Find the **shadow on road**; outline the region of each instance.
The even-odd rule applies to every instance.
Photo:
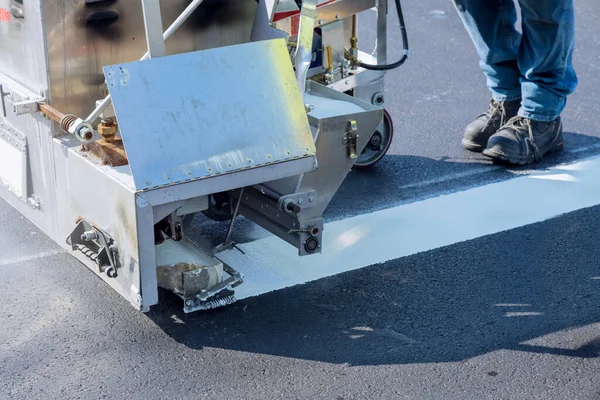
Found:
[[[163,304],[151,310],[148,316],[172,338],[190,348],[199,350],[208,347],[350,365],[373,365],[407,363],[428,363],[458,361],[502,349],[578,357],[598,357],[600,353],[600,334],[584,343],[565,342],[559,331],[600,322],[600,270],[597,238],[600,234],[600,207],[580,211],[545,222],[443,248],[241,301],[227,308],[204,313],[183,314],[181,301],[168,294],[163,295]],[[514,207],[536,207],[515,199]]]

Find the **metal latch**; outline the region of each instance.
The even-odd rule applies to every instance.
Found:
[[[36,113],[39,109],[39,104],[45,101],[45,97],[39,97],[41,98],[31,99],[25,100],[13,103],[13,113],[18,116],[20,115]]]
[[[355,159],[358,157],[357,152],[357,143],[359,135],[358,136],[357,124],[355,120],[350,120],[350,130],[344,134],[343,142],[346,146],[348,151],[348,155],[351,159]]]
[[[12,110],[13,114],[17,116],[27,114],[31,114],[35,113],[39,111],[39,103],[42,103],[46,101],[46,98],[44,92],[42,92],[42,96],[34,98],[24,99],[18,93],[16,96],[23,99],[19,101],[15,101],[15,97],[15,93],[10,91],[10,88],[8,88],[9,92],[4,90],[4,86],[0,83],[0,99],[2,111],[4,118],[8,117],[7,116],[6,103],[6,97],[11,96],[11,100],[13,100],[13,104]]]

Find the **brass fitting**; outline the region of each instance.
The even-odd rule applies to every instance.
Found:
[[[107,143],[113,141],[118,130],[117,124],[111,120],[102,120],[97,129],[99,133]]]
[[[328,63],[327,72],[331,73],[333,69],[333,59],[332,48],[329,44],[329,46],[327,46],[327,59]]]

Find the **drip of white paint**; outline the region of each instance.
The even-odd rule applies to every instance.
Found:
[[[405,205],[326,224],[324,231],[323,254],[304,257],[297,256],[297,250],[274,236],[241,245],[245,255],[236,250],[225,252],[220,255],[222,259],[245,275],[245,282],[236,289],[236,298],[245,298],[284,288],[414,254],[542,221],[570,212],[600,204],[600,156],[566,166],[561,166],[542,172]],[[561,179],[555,179],[558,173]]]
[[[3,260],[0,260],[0,267],[6,266],[23,262],[39,259],[56,255],[64,253],[64,250],[59,249],[43,252],[36,254],[17,257],[7,259]]]

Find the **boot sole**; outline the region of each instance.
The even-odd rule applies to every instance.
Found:
[[[480,153],[485,150],[485,145],[481,145],[471,141],[464,138],[462,140],[462,146],[467,150]]]
[[[533,163],[536,161],[534,156],[518,156],[510,155],[490,149],[485,149],[482,154],[493,159],[517,165],[528,165]],[[563,150],[564,146],[564,140],[561,132],[553,141],[540,150],[540,155],[543,156],[548,153],[557,152]]]

